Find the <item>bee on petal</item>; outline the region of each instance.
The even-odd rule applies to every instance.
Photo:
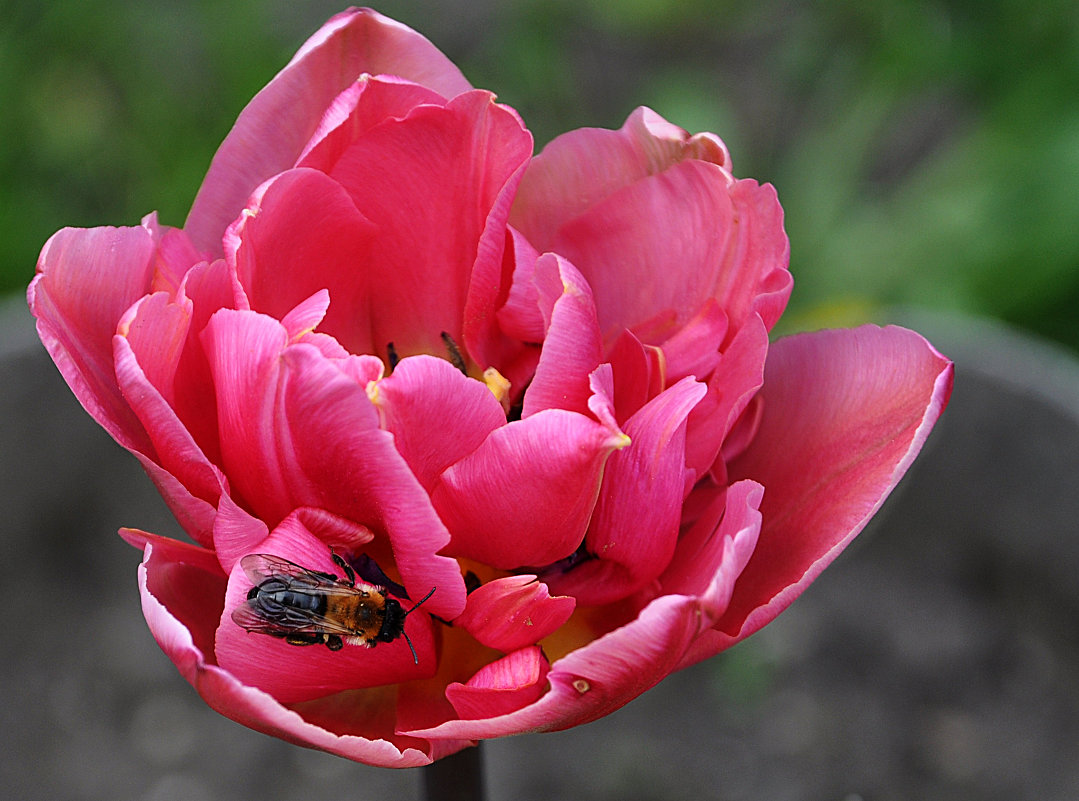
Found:
[[[324,644],[330,651],[338,651],[346,644],[374,647],[378,642],[391,642],[403,636],[418,665],[418,656],[404,628],[406,616],[432,596],[434,589],[407,611],[380,586],[357,580],[354,569],[338,554],[332,553],[333,560],[346,576],[341,578],[331,573],[312,570],[271,554],[249,554],[240,561],[241,567],[253,584],[244,603],[232,611],[232,620],[247,631],[277,637],[292,645],[300,646]]]

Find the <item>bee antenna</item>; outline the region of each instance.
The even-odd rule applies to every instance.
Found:
[[[414,658],[414,663],[418,666],[418,656],[412,643],[406,632],[402,631],[402,635],[404,639],[408,645],[411,651]]]
[[[432,596],[436,589],[434,586],[424,597],[404,613],[405,617],[425,602]]]

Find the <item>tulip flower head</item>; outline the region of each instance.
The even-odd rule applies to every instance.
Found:
[[[125,528],[121,536],[144,551],[138,579],[146,621],[160,646],[211,707],[254,729],[370,764],[397,767],[424,765],[487,738],[572,727],[613,712],[672,672],[724,651],[774,619],[860,531],[907,469],[948,400],[952,365],[915,332],[870,326],[768,339],[792,289],[782,211],[772,186],[735,177],[727,147],[713,134],[691,135],[642,107],[618,130],[580,129],[556,138],[536,156],[531,135],[516,112],[470,84],[423,36],[368,9],[351,9],[329,20],[244,110],[215,156],[183,228],[163,226],[152,213],[134,227],[59,230],[44,247],[28,295],[41,339],[86,410],[142,464],[192,541]]]

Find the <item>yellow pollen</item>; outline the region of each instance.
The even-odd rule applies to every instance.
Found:
[[[590,690],[590,685],[588,681],[579,677],[572,682],[572,686],[582,695],[586,693]]]
[[[377,407],[379,404],[378,380],[373,380],[368,382],[366,388],[366,393],[371,403]]]
[[[488,388],[503,407],[504,409],[508,409],[509,401],[509,391],[511,387],[511,383],[494,367],[487,367],[483,373],[483,379]]]

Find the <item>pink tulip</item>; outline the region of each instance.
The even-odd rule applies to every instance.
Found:
[[[476,89],[422,36],[369,10],[350,10],[331,19],[245,109],[217,153],[183,229],[161,226],[152,214],[135,228],[62,229],[45,245],[28,295],[42,341],[86,410],[141,461],[194,544],[128,529],[121,534],[145,553],[138,575],[144,613],[157,642],[212,708],[254,729],[370,764],[401,767],[428,763],[488,737],[572,727],[610,713],[670,674],[739,642],[777,616],[864,526],[908,468],[949,399],[952,365],[913,331],[873,326],[768,339],[792,289],[781,209],[772,186],[733,177],[727,148],[712,134],[689,135],[642,107],[617,131],[586,129],[564,134],[533,158],[531,136],[515,112]],[[232,614],[261,591],[242,560],[264,553],[345,581],[337,556],[369,566],[358,581],[383,585],[402,611],[434,592],[376,647],[299,645],[240,626]]]

